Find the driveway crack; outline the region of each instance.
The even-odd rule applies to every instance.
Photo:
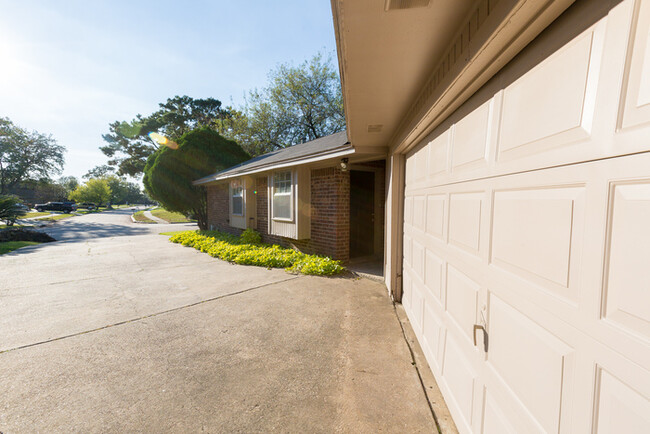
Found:
[[[286,279],[281,280],[260,285],[244,289],[240,291],[229,293],[177,307],[122,321],[110,324],[92,329],[70,334],[33,343],[27,344],[4,350],[0,350],[0,354],[19,350],[41,345],[78,336],[95,332],[114,327],[128,324],[144,320],[150,318],[178,311],[225,298],[238,295],[258,289],[297,279],[301,276],[293,276]]]

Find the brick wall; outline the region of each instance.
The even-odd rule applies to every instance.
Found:
[[[345,261],[349,260],[349,211],[350,179],[349,172],[342,172],[335,167],[311,170],[311,240],[295,240],[272,235],[268,233],[268,201],[267,176],[256,177],[256,185],[257,229],[260,233],[264,242],[295,248],[306,253],[315,253],[325,255]],[[229,208],[228,185],[224,183],[220,185],[207,187],[208,201],[208,225],[215,229],[237,234],[241,233],[240,229],[229,226]]]
[[[207,186],[207,218],[208,228],[212,230],[218,230],[239,235],[242,231],[229,225],[229,190],[227,182],[222,184]]]
[[[265,242],[296,248],[306,253],[315,253],[325,255],[345,261],[349,260],[349,173],[344,173],[333,167],[322,169],[311,170],[311,240],[295,240],[268,234],[268,201],[267,176],[256,178],[257,198],[257,228]]]
[[[312,170],[311,177],[311,198],[312,206],[311,229],[312,239],[318,252],[338,259],[349,260],[349,225],[350,203],[350,172],[342,172],[336,167],[329,168]]]

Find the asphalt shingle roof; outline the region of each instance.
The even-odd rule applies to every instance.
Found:
[[[203,184],[218,179],[222,179],[246,173],[264,170],[266,168],[271,169],[276,165],[293,161],[298,164],[302,160],[306,160],[313,157],[320,156],[324,156],[349,149],[352,149],[347,137],[346,130],[311,141],[285,148],[255,157],[245,162],[209,176],[200,179],[194,182],[196,184]]]

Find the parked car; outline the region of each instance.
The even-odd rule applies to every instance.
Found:
[[[36,204],[35,209],[40,212],[45,211],[52,211],[71,212],[76,210],[78,206],[74,203],[68,202],[49,202],[44,204]]]
[[[93,210],[97,208],[97,205],[93,203],[82,203],[78,205],[78,208],[83,208],[89,210]]]

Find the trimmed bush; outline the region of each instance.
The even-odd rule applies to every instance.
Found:
[[[249,229],[244,230],[242,234],[240,236],[240,241],[245,244],[261,244],[261,235],[256,231],[252,229],[248,228]]]
[[[170,241],[194,248],[213,257],[238,264],[261,266],[269,268],[285,268],[288,272],[312,275],[332,275],[340,273],[345,270],[337,260],[317,255],[310,255],[276,245],[270,245],[262,244],[260,234],[251,230],[246,230],[240,237],[217,231],[189,231],[176,233],[170,237]]]

